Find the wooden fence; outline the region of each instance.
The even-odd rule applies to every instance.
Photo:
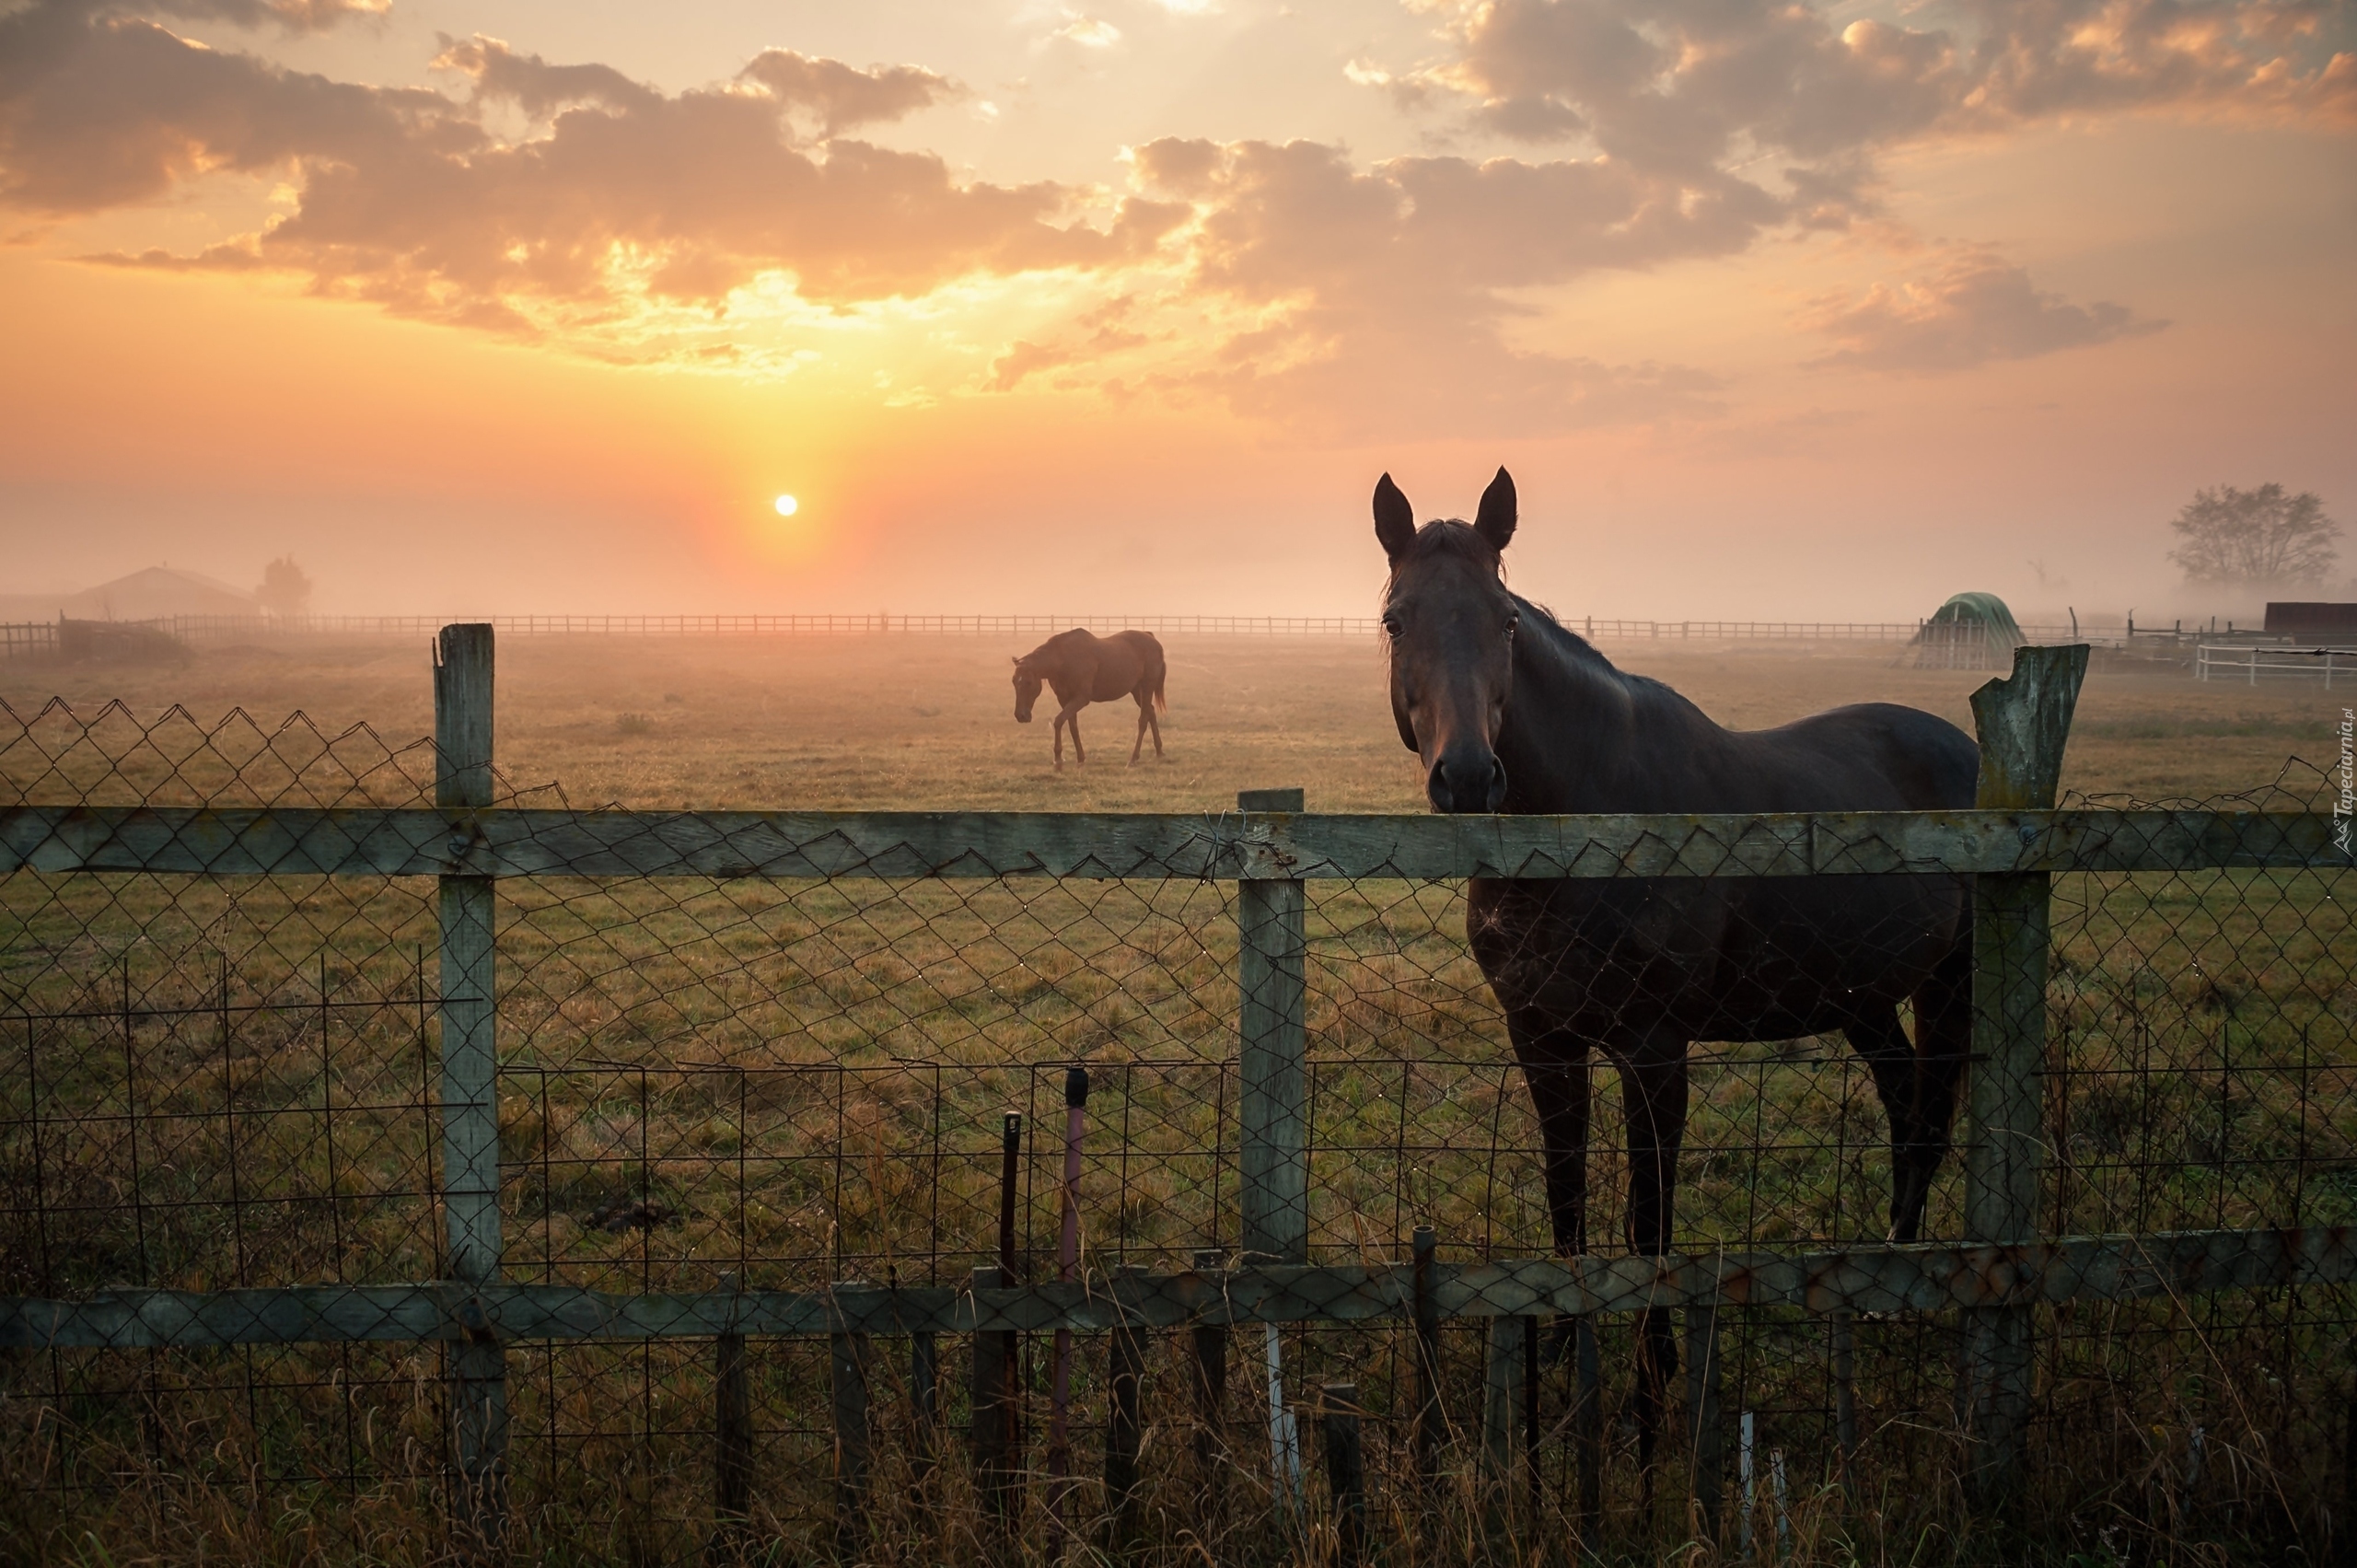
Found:
[[[1516,818],[1329,816],[1304,813],[1299,792],[1248,792],[1231,814],[636,812],[521,809],[493,805],[493,627],[443,628],[435,668],[437,769],[435,807],[328,809],[19,806],[0,809],[0,872],[439,877],[443,1277],[412,1283],[194,1292],[127,1289],[70,1300],[0,1297],[0,1345],[19,1348],[184,1346],[393,1340],[447,1343],[458,1500],[481,1539],[495,1543],[504,1525],[507,1346],[515,1342],[712,1338],[721,1343],[719,1488],[724,1509],[741,1507],[749,1438],[740,1382],[744,1335],[830,1335],[855,1376],[870,1335],[909,1335],[929,1370],[936,1333],[978,1331],[977,1409],[990,1408],[992,1334],[1297,1322],[1507,1320],[1679,1307],[1689,1320],[1691,1487],[1706,1525],[1722,1516],[1715,1312],[1783,1303],[1831,1314],[1958,1309],[1966,1316],[1965,1400],[1973,1494],[1991,1506],[2014,1484],[2029,1386],[2029,1315],[2037,1305],[2357,1281],[2357,1236],[2346,1230],[2218,1230],[2129,1237],[2038,1236],[2049,878],[2055,872],[2345,866],[2324,814],[2053,810],[2057,773],[2086,648],[2022,649],[2013,677],[1976,695],[1984,770],[1976,810],[1929,813]],[[543,877],[1222,878],[1239,883],[1242,1258],[1203,1258],[1194,1270],[1010,1285],[983,1269],[968,1286],[628,1295],[501,1282],[493,918],[500,878]],[[1965,1149],[1967,1238],[1958,1244],[1650,1258],[1572,1258],[1440,1264],[1422,1236],[1413,1260],[1347,1267],[1307,1263],[1304,887],[1311,879],[1882,875],[1964,872],[1977,877],[1975,1033]],[[867,1442],[865,1397],[837,1399],[839,1506],[857,1510]],[[1355,1414],[1327,1410],[1338,1487],[1351,1486]],[[1134,1432],[1107,1446],[1109,1496],[1134,1483]],[[1531,1337],[1514,1328],[1492,1338],[1509,1354]]]

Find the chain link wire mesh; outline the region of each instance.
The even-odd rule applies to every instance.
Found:
[[[1091,1069],[1078,1212],[1092,1291],[1126,1266],[1221,1282],[1238,1248],[1237,889],[1218,877],[920,877],[852,871],[820,877],[506,876],[499,887],[499,1133],[506,1280],[627,1294],[958,1284],[997,1259],[1003,1115],[1023,1114],[1015,1201],[1019,1279],[1054,1276],[1067,1065]],[[1643,1414],[1635,1316],[1597,1313],[1592,1356],[1549,1308],[1524,1338],[1528,1292],[1453,1304],[1422,1352],[1406,1314],[1411,1231],[1432,1225],[1446,1265],[1553,1255],[1540,1131],[1498,1005],[1466,941],[1463,883],[1390,876],[1307,883],[1309,1260],[1364,1269],[1387,1314],[1360,1320],[1141,1333],[1145,1444],[1136,1527],[1158,1553],[1331,1559],[1341,1540],[1318,1458],[1323,1385],[1356,1389],[1375,1535],[1469,1559],[1543,1527],[1569,1539],[1591,1448],[1608,1540],[1678,1539],[1696,1434],[1677,1388],[1660,1423]],[[412,1284],[440,1274],[435,878],[17,871],[0,877],[0,1295],[76,1300],[112,1291]],[[2058,874],[2048,1001],[2046,1235],[2117,1236],[2357,1224],[2354,876],[2346,868]],[[749,1341],[750,1517],[715,1514],[715,1343],[708,1338],[511,1343],[509,1476],[519,1545],[542,1560],[680,1562],[762,1551],[926,1562],[990,1552],[993,1499],[967,1461],[971,1335],[939,1335],[935,1421],[921,1422],[912,1340],[889,1335],[857,1349],[875,1468],[859,1539],[837,1534],[846,1340],[760,1335]],[[11,1351],[3,1368],[11,1541],[95,1539],[147,1506],[281,1556],[290,1541],[422,1562],[450,1551],[443,1344],[362,1341],[205,1348]],[[2031,1473],[2037,1516],[2076,1550],[2158,1539],[2318,1544],[2332,1534],[2352,1305],[2342,1285],[2300,1285],[2159,1299],[2066,1301],[2038,1317]],[[1956,1314],[1755,1305],[1715,1314],[1727,1485],[1748,1528],[1804,1556],[1860,1527],[1949,1527],[1957,1497]],[[1880,1240],[1889,1218],[1891,1137],[1871,1070],[1840,1036],[1693,1048],[1674,1249],[1686,1257],[1837,1251]],[[0,714],[0,805],[412,808],[433,804],[434,748],[352,728],[50,706]],[[1116,1334],[1084,1332],[1076,1353],[1071,1531],[1103,1538]],[[1614,1067],[1597,1058],[1587,1165],[1590,1254],[1625,1258],[1629,1169]],[[1045,1540],[1047,1336],[1020,1339],[1023,1551]],[[1303,1425],[1301,1506],[1272,1452],[1267,1341]],[[1946,1160],[1931,1189],[1925,1238],[1962,1239],[1960,1162]],[[2225,807],[2316,811],[2327,781],[2312,771]],[[1429,1461],[1417,1434],[1428,1389],[1443,1436]],[[502,781],[502,805],[566,804]]]

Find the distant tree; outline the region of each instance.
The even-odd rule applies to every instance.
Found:
[[[2191,582],[2255,587],[2322,583],[2337,563],[2340,526],[2324,514],[2319,497],[2311,492],[2288,496],[2280,483],[2269,482],[2248,492],[2231,485],[2199,490],[2170,525],[2183,542],[2168,555]]]
[[[266,566],[261,584],[256,591],[256,598],[266,610],[276,615],[292,616],[301,614],[308,605],[313,587],[312,582],[290,555],[273,560]]]

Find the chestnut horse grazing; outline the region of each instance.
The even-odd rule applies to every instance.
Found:
[[[1164,756],[1157,715],[1167,708],[1164,694],[1166,662],[1162,647],[1154,634],[1132,629],[1100,639],[1083,628],[1060,633],[1014,662],[1016,721],[1028,724],[1043,684],[1053,690],[1059,707],[1053,725],[1055,766],[1062,769],[1062,733],[1069,726],[1076,761],[1086,764],[1076,716],[1090,702],[1109,702],[1129,694],[1139,707],[1137,737],[1130,761],[1135,764],[1150,729],[1158,761]]]
[[[1629,1140],[1627,1245],[1643,1255],[1672,1249],[1674,1182],[1688,1107],[1688,1052],[1691,1042],[1779,1040],[1839,1030],[1868,1064],[1891,1129],[1890,1240],[1917,1238],[1931,1181],[1945,1150],[1970,1031],[1970,878],[1947,874],[1473,881],[1469,885],[1468,942],[1500,1004],[1540,1123],[1546,1192],[1558,1252],[1585,1253],[1591,1057],[1600,1053],[1617,1068]],[[1431,807],[1444,813],[1788,813],[1961,808],[1974,804],[1979,750],[1970,737],[1933,714],[1881,703],[1846,706],[1760,732],[1728,731],[1662,682],[1626,673],[1502,581],[1502,553],[1517,528],[1516,493],[1503,468],[1480,498],[1476,520],[1415,523],[1409,501],[1386,474],[1373,494],[1375,528],[1391,568],[1381,608],[1392,704],[1400,738],[1423,762]],[[1638,1434],[1646,1448],[1676,1357],[1666,1309],[1645,1312],[1639,1341]],[[1911,1000],[1916,1037],[1910,1041],[1898,1014]]]

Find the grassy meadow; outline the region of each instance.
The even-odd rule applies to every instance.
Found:
[[[503,888],[501,1123],[509,1275],[620,1290],[958,1279],[991,1246],[1000,1114],[1027,1113],[1019,1229],[1036,1269],[1052,1243],[1062,1064],[1095,1071],[1081,1207],[1089,1265],[1171,1264],[1235,1241],[1234,908],[1223,884],[591,882],[552,878]],[[0,994],[24,1069],[0,1081],[0,1294],[422,1279],[435,1269],[432,883],[14,876],[0,881]],[[1166,762],[1129,767],[1127,704],[1089,711],[1090,763],[1051,770],[1046,723],[1014,724],[1005,648],[976,638],[509,640],[500,651],[498,755],[516,784],[558,784],[576,807],[1220,810],[1239,788],[1302,784],[1318,810],[1417,810],[1417,769],[1393,734],[1376,648],[1344,638],[1172,640]],[[1765,1311],[1726,1315],[1728,1399],[1789,1461],[1794,1562],[2231,1560],[2318,1540],[2348,1303],[2317,1288],[2212,1302],[2067,1309],[2046,1319],[2030,1535],[1961,1524],[1948,1394],[1952,1324],[1925,1318],[1856,1324],[1864,1449],[1846,1481],[1835,1458],[1825,1320]],[[2350,876],[2223,872],[2058,878],[2049,1117],[2051,1229],[2074,1232],[2357,1222]],[[438,1375],[430,1345],[19,1359],[0,1386],[0,1552],[61,1561],[436,1562]],[[1419,1223],[1455,1258],[1547,1251],[1534,1126],[1448,887],[1375,882],[1315,889],[1310,915],[1314,1250],[1330,1260],[1398,1258]],[[359,771],[376,799],[414,794],[432,708],[425,646],[293,644],[212,650],[158,668],[0,666],[0,696],[27,719],[48,699],[192,713],[142,747],[114,720],[57,768],[0,743],[0,789],[214,794],[240,767],[261,798],[314,797]],[[712,1534],[709,1345],[516,1350],[517,1524],[540,1562],[687,1562]],[[1879,1236],[1888,1172],[1880,1105],[1843,1043],[1826,1040],[1701,1051],[1681,1182],[1681,1247],[1832,1246]],[[2064,785],[2090,796],[2195,798],[2264,788],[2294,755],[2325,763],[2340,708],[2317,688],[2199,687],[2182,675],[2096,673],[2082,698]],[[1257,1336],[1238,1342],[1215,1478],[1192,1469],[1183,1336],[1165,1336],[1150,1365],[1150,1536],[1157,1561],[1323,1561],[1332,1539],[1271,1524]],[[1757,644],[1608,649],[1745,727],[1868,698],[1914,703],[1968,725],[1976,673],[1910,669],[1893,647]],[[1462,1444],[1438,1515],[1408,1508],[1397,1334],[1371,1329],[1287,1333],[1290,1391],[1352,1377],[1368,1402],[1383,1531],[1442,1562],[1528,1557]],[[757,1557],[807,1562],[830,1553],[826,1348],[784,1342],[756,1347]],[[960,1463],[918,1484],[900,1348],[879,1352],[881,1513],[859,1556],[907,1562],[989,1556]],[[1675,1481],[1636,1465],[1626,1324],[1605,1324],[1608,1531],[1588,1544],[1606,1558],[1733,1556],[1694,1541]],[[1590,1229],[1618,1246],[1620,1098],[1599,1070]],[[331,736],[365,722],[384,740],[192,742],[233,706],[270,726],[299,708]],[[1481,1330],[1450,1329],[1452,1420],[1478,1428]],[[1105,1345],[1083,1342],[1078,1471],[1097,1462]],[[1540,1452],[1551,1539],[1564,1539],[1568,1446],[1551,1424]],[[1952,1162],[1933,1200],[1933,1234],[1956,1234],[1961,1186]],[[1561,1421],[1569,1372],[1551,1368],[1543,1409]]]
[[[1015,724],[1008,660],[1024,647],[978,637],[505,639],[498,651],[498,758],[518,783],[560,782],[574,803],[694,808],[1145,810],[1222,808],[1242,788],[1303,785],[1315,810],[1421,810],[1417,768],[1394,734],[1378,648],[1353,637],[1170,639],[1165,763],[1127,767],[1135,711],[1128,703],[1093,707],[1082,716],[1092,761],[1052,771],[1047,717]],[[2329,764],[2344,699],[2314,684],[2252,687],[2195,683],[2180,672],[2098,672],[2084,690],[2064,778],[2067,790],[2172,799],[2244,791],[2272,783],[2288,756]],[[0,696],[22,715],[60,695],[85,712],[119,698],[145,715],[180,703],[207,725],[235,706],[269,724],[299,708],[331,731],[362,721],[400,740],[431,734],[430,650],[417,644],[318,641],[198,649],[185,664],[132,667],[0,661]],[[1910,668],[1905,649],[1882,645],[1644,642],[1604,647],[1623,668],[1669,681],[1724,725],[1769,726],[1848,702],[1889,701],[1921,706],[1970,728],[1969,693],[1987,674]]]

